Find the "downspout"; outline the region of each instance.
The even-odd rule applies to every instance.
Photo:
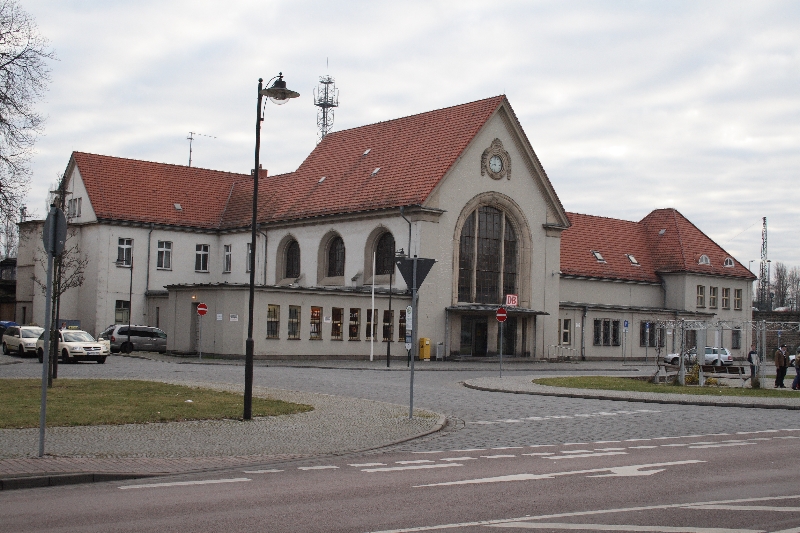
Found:
[[[146,260],[146,286],[144,294],[144,315],[146,323],[150,325],[148,317],[149,316],[148,309],[148,301],[149,283],[150,271],[151,249],[151,241],[152,233],[154,229],[154,225],[152,222],[150,225],[150,229],[148,233],[147,262]]]
[[[585,328],[587,313],[588,315],[588,306],[584,306],[583,311],[581,318],[581,360],[586,360],[585,351],[585,334],[586,326]]]
[[[263,285],[266,286],[267,274],[267,260],[268,256],[267,241],[267,234],[259,230],[259,232],[264,238],[264,264],[263,281]]]
[[[404,208],[402,205],[400,208],[400,214],[403,219],[407,222],[409,227],[408,248],[406,252],[406,257],[411,258],[411,247],[412,223],[405,217],[404,212]]]

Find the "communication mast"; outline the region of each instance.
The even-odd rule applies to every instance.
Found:
[[[332,130],[334,119],[334,108],[338,107],[338,90],[335,85],[335,81],[333,77],[326,75],[319,78],[320,83],[314,91],[314,105],[318,107],[317,121],[319,129],[318,143]]]
[[[763,217],[761,255],[759,279],[758,297],[759,303],[759,309],[763,311],[769,310],[770,279],[767,243],[767,217]]]
[[[216,137],[195,132],[189,132],[189,136],[187,138],[189,141],[189,159],[188,166],[191,167],[192,159],[192,145],[195,135],[200,136],[216,139]]]

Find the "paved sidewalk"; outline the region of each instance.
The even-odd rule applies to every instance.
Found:
[[[692,405],[724,407],[736,407],[770,409],[800,410],[800,393],[793,397],[779,398],[763,398],[724,396],[711,396],[665,393],[653,393],[570,388],[541,385],[532,382],[534,376],[525,376],[513,375],[502,377],[484,377],[464,381],[464,385],[469,388],[486,391],[549,396],[638,402],[649,403]]]
[[[38,429],[0,429],[0,488],[4,489],[194,472],[318,456],[338,455],[382,447],[418,437],[439,430],[445,423],[444,416],[416,409],[414,419],[408,419],[408,407],[380,402],[321,394],[254,387],[254,395],[313,405],[313,411],[291,415],[257,418],[249,422],[233,420],[180,422],[107,426],[47,428],[46,437],[46,457],[38,458]],[[237,387],[198,382],[192,383],[180,382],[184,385],[236,391]]]

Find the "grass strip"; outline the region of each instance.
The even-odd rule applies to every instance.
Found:
[[[47,426],[72,426],[107,425],[198,420],[241,419],[243,408],[243,396],[234,393],[155,382],[135,380],[62,379],[54,380],[53,387],[47,391]],[[38,427],[41,398],[41,381],[36,379],[0,379],[0,428],[25,428]],[[298,413],[313,410],[313,406],[255,397],[251,400],[253,417],[273,416]]]
[[[583,389],[625,391],[672,394],[686,394],[712,396],[760,397],[775,398],[800,397],[800,393],[789,388],[785,389],[760,389],[729,387],[712,387],[684,386],[669,384],[654,384],[640,379],[632,378],[601,376],[576,376],[574,377],[558,377],[533,379],[533,383],[543,385]]]

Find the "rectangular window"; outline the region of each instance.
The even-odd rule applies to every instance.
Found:
[[[246,272],[250,272],[251,270],[252,253],[251,246],[252,243],[247,243],[246,250]]]
[[[602,319],[594,319],[594,331],[593,340],[595,346],[620,346],[620,320]]]
[[[723,288],[722,291],[722,300],[721,305],[722,309],[730,309],[730,288]]]
[[[232,270],[232,245],[224,245],[223,268],[223,273],[230,273]]]
[[[741,330],[737,328],[737,329],[732,330],[732,348],[735,349],[740,349],[741,347]]]
[[[197,244],[196,248],[195,271],[200,272],[208,272],[209,245],[205,244]]]
[[[716,309],[717,307],[717,298],[718,288],[716,287],[709,287],[709,308]]]
[[[652,322],[642,321],[640,324],[640,346],[645,347],[665,347],[666,339],[666,328],[662,327],[658,328],[656,324]]]
[[[598,346],[602,346],[602,320],[598,319],[594,319],[593,341],[593,345]]]
[[[279,339],[280,305],[268,304],[267,323],[267,327],[266,338],[271,339]]]
[[[360,308],[350,308],[349,315],[349,340],[360,340]]]
[[[81,216],[81,210],[82,198],[76,198],[68,201],[67,213],[67,217],[71,218],[75,217],[76,218]]]
[[[393,337],[393,317],[394,311],[384,310],[383,315],[383,342],[390,342]]]
[[[167,270],[171,270],[171,264],[172,242],[168,241],[158,241],[157,256],[157,269]]]
[[[342,330],[343,314],[343,308],[337,308],[335,306],[332,310],[332,319],[331,340],[342,340],[343,338]]]
[[[620,320],[613,320],[611,324],[611,344],[614,346],[621,346],[620,335]]]
[[[400,310],[399,315],[399,319],[398,328],[399,332],[398,339],[399,342],[405,342],[406,330],[406,310]]]
[[[742,289],[735,289],[734,292],[734,310],[742,310]]]
[[[365,340],[371,340],[372,338],[377,336],[377,321],[378,320],[373,321],[373,316],[377,319],[377,309],[375,310],[368,309],[367,312],[366,321],[367,321],[366,325]]]
[[[118,238],[118,250],[117,265],[119,266],[130,267],[132,263],[132,253],[133,239],[123,238]]]
[[[697,285],[696,307],[701,308],[705,307],[705,286],[701,285]]]
[[[300,340],[300,305],[289,305],[289,331],[286,337],[293,340]]]
[[[310,340],[322,340],[321,328],[322,308],[311,306],[310,325]]]
[[[130,301],[124,300],[116,300],[115,307],[115,324],[125,324],[129,323],[130,315]]]
[[[571,319],[560,319],[559,322],[560,340],[560,344],[565,345],[571,345]]]

